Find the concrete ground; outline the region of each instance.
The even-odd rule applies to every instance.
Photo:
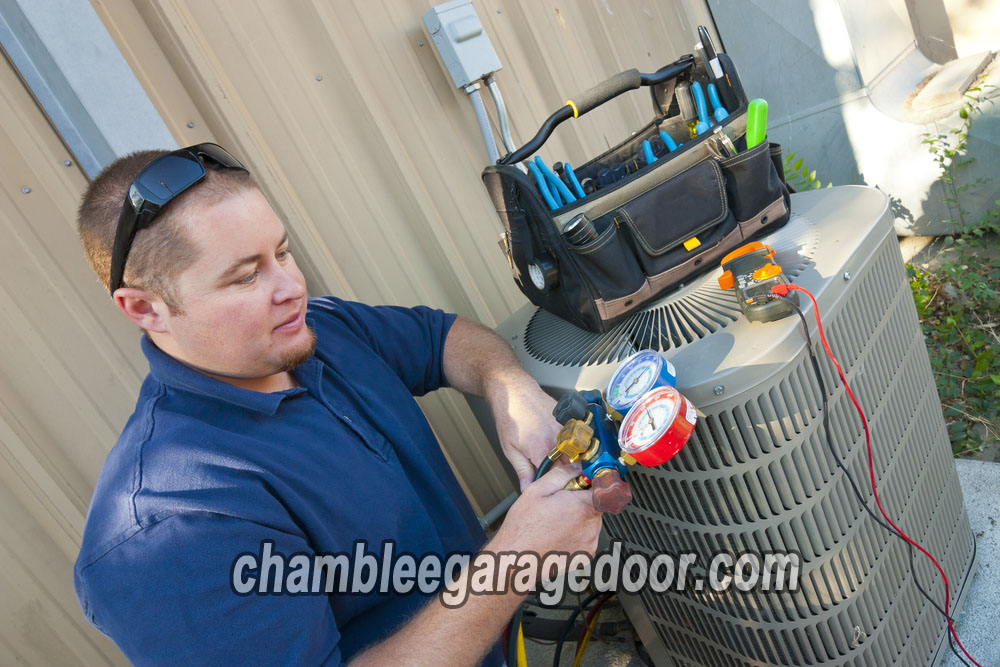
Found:
[[[1000,643],[995,636],[1000,625],[1000,501],[1000,464],[988,461],[957,459],[956,464],[971,526],[978,538],[977,553],[979,568],[974,578],[964,607],[957,617],[956,629],[965,648],[983,667],[1000,665]],[[581,663],[582,667],[641,667],[646,664],[639,657],[631,631],[623,630],[606,639],[591,640]],[[555,645],[528,640],[526,644],[527,662],[532,667],[552,665]],[[601,625],[625,619],[620,607],[613,605],[600,614]],[[575,642],[566,642],[561,655],[560,665],[568,667],[572,664],[577,647]],[[945,646],[941,667],[960,667],[962,663]],[[546,618],[567,618],[570,611],[539,611]]]
[[[977,662],[984,666],[1000,664],[1000,645],[995,634],[1000,624],[1000,527],[1000,464],[986,461],[958,459],[956,463],[971,526],[977,537],[977,554],[980,569],[971,584],[971,589],[963,610],[958,614],[956,628],[961,642]],[[962,664],[949,650],[941,667],[958,667]]]

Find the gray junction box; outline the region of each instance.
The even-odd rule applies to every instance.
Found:
[[[501,69],[501,64],[477,14],[470,0],[453,0],[436,6],[423,15],[424,24],[435,44],[444,64],[457,88],[461,88]]]

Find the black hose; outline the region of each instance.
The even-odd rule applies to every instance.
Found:
[[[534,480],[537,480],[543,476],[553,465],[553,461],[549,458],[545,457],[539,466],[537,470],[535,475]]]
[[[524,602],[518,607],[511,620],[508,627],[507,656],[507,664],[512,665],[516,663],[517,640],[518,632],[521,626],[524,609]],[[552,460],[547,457],[545,457],[536,472],[534,479],[537,480],[551,468],[552,464]]]
[[[586,607],[599,596],[605,593],[601,591],[595,591],[585,598],[580,606],[576,608],[567,621],[562,635],[556,645],[553,662],[553,667],[559,667],[560,659],[563,645],[574,626],[575,620]]]

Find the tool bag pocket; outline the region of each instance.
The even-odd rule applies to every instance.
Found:
[[[705,160],[629,201],[612,212],[612,218],[627,229],[637,258],[645,276],[655,277],[681,264],[706,243],[711,245],[736,227],[727,203],[725,184],[721,170],[716,160]]]
[[[720,163],[726,182],[726,192],[731,210],[737,221],[744,223],[752,221],[765,226],[771,222],[766,209],[777,200],[787,198],[788,194],[783,178],[783,170],[775,169],[775,161],[780,165],[781,155],[780,145],[763,142],[748,150],[744,149],[734,157],[723,160]]]
[[[624,236],[612,217],[605,216],[593,222],[598,234],[597,238],[583,245],[577,245],[567,242],[566,247],[574,258],[580,270],[601,302],[610,303],[629,296],[645,285],[645,277]]]

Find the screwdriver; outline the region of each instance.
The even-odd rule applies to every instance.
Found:
[[[750,101],[748,107],[746,141],[748,149],[752,148],[766,139],[768,105],[765,99],[757,98]]]

